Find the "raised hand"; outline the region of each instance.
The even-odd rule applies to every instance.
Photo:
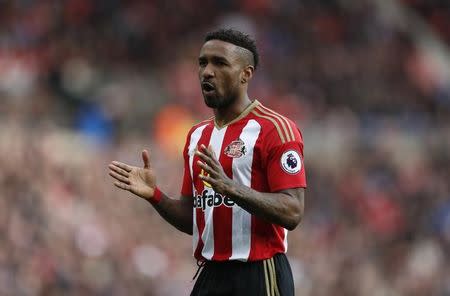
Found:
[[[115,179],[114,185],[119,188],[125,190],[129,191],[137,195],[142,198],[149,200],[153,198],[154,194],[154,190],[156,186],[156,178],[154,173],[150,165],[150,159],[149,154],[147,150],[142,150],[142,157],[144,165],[143,168],[128,165],[124,163],[116,161],[112,161],[109,165],[109,175]]]
[[[229,190],[233,183],[233,180],[228,177],[225,173],[222,166],[218,160],[214,152],[211,147],[207,148],[202,144],[196,152],[196,154],[202,159],[196,163],[208,174],[206,175],[201,174],[199,177],[204,181],[210,184],[216,192],[224,194]]]

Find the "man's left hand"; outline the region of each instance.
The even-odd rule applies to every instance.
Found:
[[[195,153],[200,157],[201,161],[197,161],[197,164],[207,173],[206,175],[200,174],[199,177],[204,181],[210,184],[215,191],[222,194],[226,194],[229,190],[233,184],[233,180],[228,177],[225,173],[222,166],[218,160],[211,146],[207,148],[203,143]]]

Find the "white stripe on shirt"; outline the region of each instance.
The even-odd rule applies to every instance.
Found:
[[[243,141],[247,151],[242,157],[233,159],[232,165],[233,179],[234,180],[241,184],[251,188],[251,181],[254,146],[259,136],[261,127],[257,121],[253,120],[249,120],[241,133],[239,138]],[[239,260],[246,261],[250,253],[251,243],[251,214],[237,205],[233,205],[232,224],[232,254],[229,260]]]

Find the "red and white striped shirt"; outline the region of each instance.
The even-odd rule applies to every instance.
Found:
[[[292,121],[265,107],[255,100],[240,116],[222,128],[215,126],[214,119],[204,121],[194,126],[188,134],[184,152],[185,168],[181,195],[186,196],[193,196],[193,248],[195,259],[221,261],[230,260],[251,261],[267,259],[278,253],[287,251],[287,230],[280,226],[269,223],[249,213],[236,204],[228,197],[215,192],[210,185],[201,180],[198,176],[204,172],[197,164],[198,157],[194,152],[202,143],[207,147],[211,145],[226,174],[235,181],[261,192],[275,192],[285,189],[300,187],[306,187],[305,170],[303,164],[303,140],[300,132]]]

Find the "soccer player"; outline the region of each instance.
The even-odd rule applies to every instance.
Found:
[[[286,256],[288,230],[293,230],[301,221],[304,209],[304,190],[306,186],[305,169],[303,163],[303,141],[300,131],[292,121],[266,107],[256,99],[250,99],[247,93],[248,85],[258,65],[258,54],[254,39],[236,30],[222,29],[207,34],[198,59],[199,68],[198,73],[205,104],[213,110],[214,117],[195,125],[188,133],[184,153],[184,176],[180,199],[169,198],[158,189],[156,179],[156,172],[152,169],[148,151],[142,151],[143,169],[115,161],[109,165],[110,175],[115,179],[114,186],[129,191],[150,202],[162,217],[178,229],[193,236],[193,254],[203,268],[196,281],[191,295],[294,295],[294,285],[290,266]]]

